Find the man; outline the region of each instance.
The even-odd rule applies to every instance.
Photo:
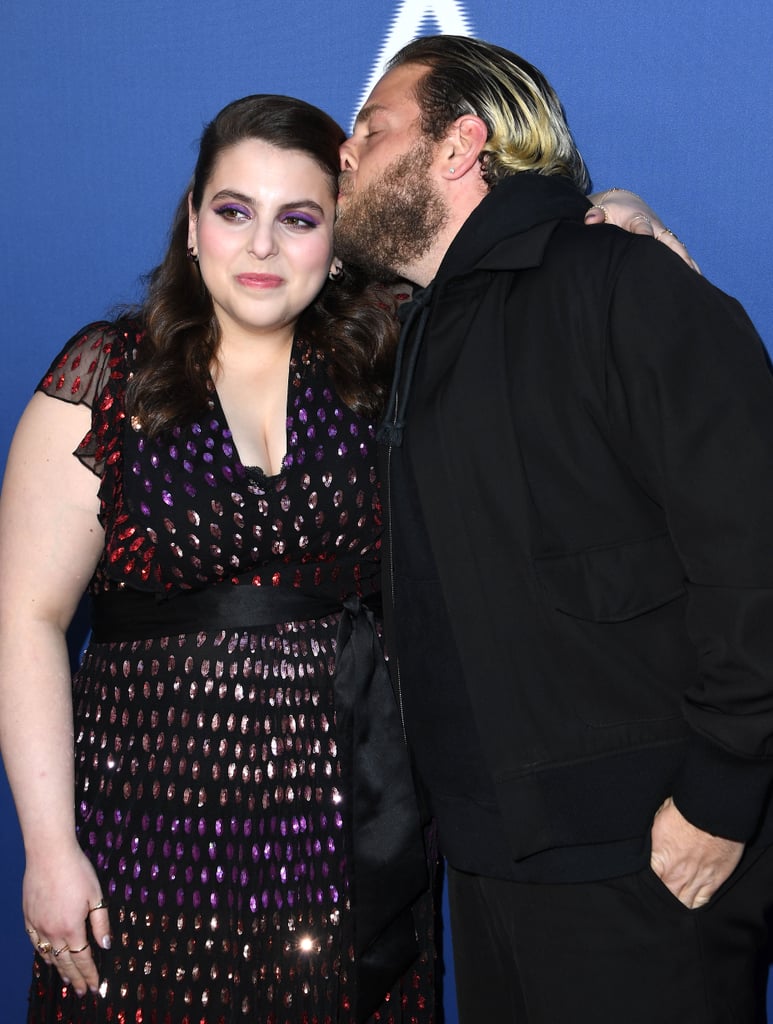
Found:
[[[698,1024],[764,1021],[766,913],[772,901],[773,658],[773,384],[761,342],[739,306],[654,242],[606,226],[585,230],[587,174],[554,93],[540,73],[516,55],[480,41],[449,36],[418,39],[398,54],[364,106],[343,152],[337,251],[341,257],[413,280],[421,289],[404,312],[393,394],[383,427],[389,645],[405,726],[447,856],[459,1008],[464,1024],[514,1021],[532,1024]]]

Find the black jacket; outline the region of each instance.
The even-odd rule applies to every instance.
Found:
[[[745,841],[769,833],[768,793],[773,775],[773,383],[762,344],[741,307],[656,242],[607,227],[583,227],[587,200],[563,179],[520,174],[498,185],[474,212],[453,242],[431,288],[419,296],[404,337],[396,398],[382,434],[401,448],[399,464],[418,492],[418,508],[394,507],[395,494],[411,493],[387,465],[389,639],[408,732],[422,774],[431,778],[439,759],[482,760],[514,860],[559,847],[611,843],[648,833],[654,811],[669,793],[688,820],[711,833]],[[413,530],[426,530],[437,575],[411,564]],[[451,691],[451,711],[442,706],[448,664],[464,680],[464,700]],[[474,714],[476,751],[467,750],[462,715]]]

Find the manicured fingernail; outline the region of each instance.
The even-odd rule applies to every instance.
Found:
[[[109,935],[105,935],[102,940],[101,943],[102,948],[109,950],[111,947],[111,939]]]

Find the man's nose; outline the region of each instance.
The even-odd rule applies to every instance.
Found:
[[[354,144],[354,140],[350,136],[340,147],[340,159],[342,171],[355,170],[357,165],[356,149]]]

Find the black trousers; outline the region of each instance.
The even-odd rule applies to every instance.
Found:
[[[773,846],[759,853],[747,854],[732,877],[702,909],[687,910],[649,869],[614,880],[579,884],[521,884],[462,873],[449,867],[448,884],[456,981],[460,1024],[764,1024],[769,953],[767,917],[773,904]]]

